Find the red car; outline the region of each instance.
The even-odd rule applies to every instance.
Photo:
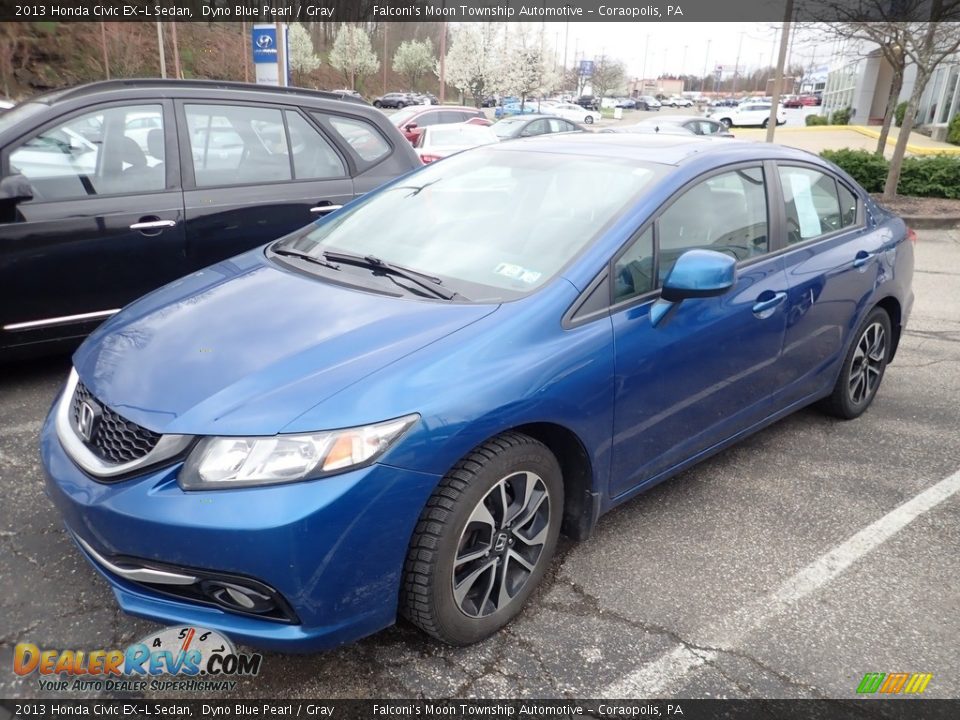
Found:
[[[815,95],[804,95],[799,98],[803,106],[820,106],[822,101],[821,98]]]
[[[790,96],[782,102],[783,108],[799,108],[803,107],[803,102],[801,98],[797,96]]]
[[[446,106],[418,105],[405,108],[389,116],[390,120],[412,144],[416,143],[422,128],[432,125],[456,123],[467,123],[481,125],[492,125],[481,109],[463,106]]]

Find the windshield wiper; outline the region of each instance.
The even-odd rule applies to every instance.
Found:
[[[340,266],[325,259],[315,257],[303,252],[294,251],[283,249],[273,249],[272,251],[274,254],[286,257],[292,257],[316,264],[335,270],[341,270]]]
[[[424,273],[387,262],[373,255],[358,255],[336,251],[328,250],[324,252],[324,257],[328,260],[352,264],[369,268],[403,278],[426,290],[437,297],[446,300],[451,300],[458,296],[458,293],[443,288],[441,279]]]

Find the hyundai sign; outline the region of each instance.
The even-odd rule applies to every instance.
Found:
[[[277,50],[276,25],[255,25],[252,31],[253,60],[255,64],[265,63],[277,64]]]

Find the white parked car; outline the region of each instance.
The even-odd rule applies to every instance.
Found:
[[[735,108],[721,107],[712,109],[708,116],[719,121],[728,127],[742,127],[753,126],[766,127],[770,117],[771,103],[746,102]],[[786,112],[782,106],[778,106],[777,113],[777,125],[783,125],[786,121]]]
[[[419,135],[414,148],[424,164],[428,164],[458,152],[480,146],[499,142],[499,138],[490,127],[466,123],[427,125]]]
[[[694,103],[690,99],[679,96],[673,96],[662,103],[670,107],[692,107]]]
[[[571,121],[584,123],[589,125],[600,120],[602,116],[599,112],[588,110],[578,105],[570,103],[560,103],[549,108],[549,113]]]

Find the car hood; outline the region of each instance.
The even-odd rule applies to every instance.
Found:
[[[251,435],[276,433],[310,408],[395,361],[495,311],[497,305],[470,305],[391,297],[336,285],[271,265],[259,249],[185,277],[135,302],[98,329],[79,349],[73,359],[81,380],[99,401],[131,420],[158,433]]]

